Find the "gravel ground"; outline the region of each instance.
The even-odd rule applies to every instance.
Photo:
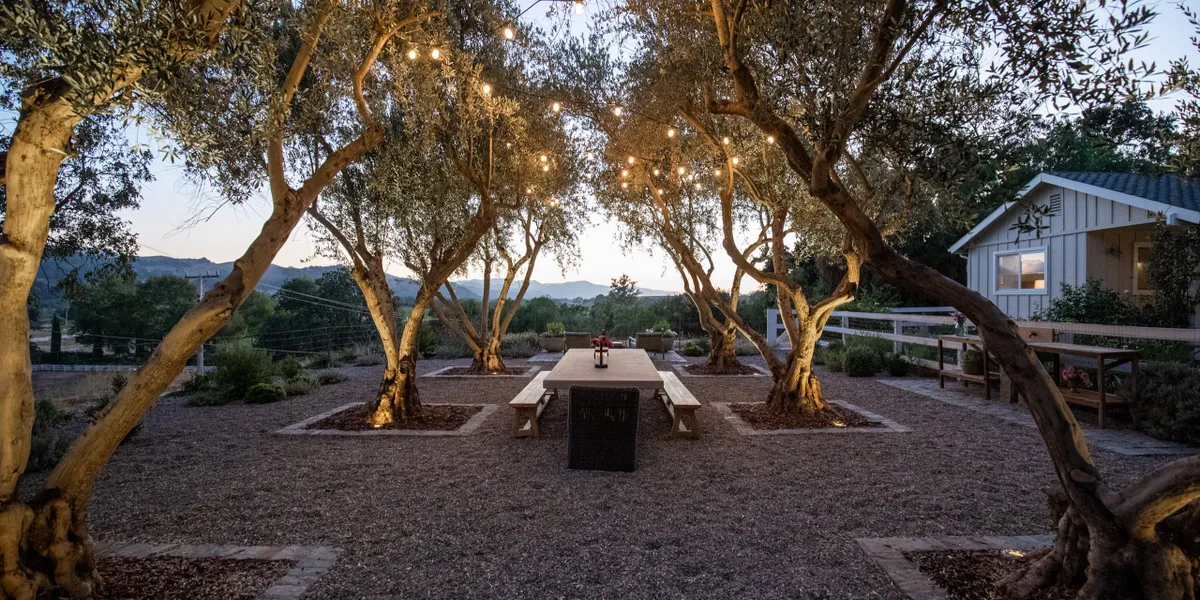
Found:
[[[821,372],[826,393],[913,427],[910,433],[744,437],[708,409],[699,410],[702,440],[666,440],[670,422],[664,410],[643,397],[637,473],[581,472],[566,469],[566,404],[552,403],[543,416],[541,440],[509,438],[511,412],[504,406],[473,435],[459,438],[273,436],[272,431],[351,401],[371,398],[381,367],[346,368],[351,380],[277,404],[188,408],[181,398],[161,400],[148,415],[145,431],[120,449],[97,487],[91,511],[94,532],[99,540],[257,545],[327,545],[345,549],[336,565],[304,598],[904,598],[852,540],[859,537],[1038,534],[1050,531],[1044,494],[1054,476],[1035,431],[865,380]],[[527,378],[421,378],[419,384],[424,402],[504,404],[529,382]],[[761,401],[769,391],[770,378],[696,378],[679,376],[702,403]],[[1163,457],[1125,457],[1095,449],[1096,460],[1113,483],[1124,483],[1162,462]],[[423,361],[419,369],[426,372],[467,361]]]

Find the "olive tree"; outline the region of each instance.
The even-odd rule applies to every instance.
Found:
[[[62,31],[74,32],[84,44],[52,36],[47,52],[63,54],[50,64],[78,65],[91,71],[65,74],[44,94],[28,98],[8,156],[3,292],[22,286],[25,261],[38,262],[28,249],[44,247],[48,212],[53,209],[53,179],[60,158],[46,158],[65,147],[80,106],[96,106],[112,97],[146,108],[159,129],[179,144],[195,173],[220,172],[229,190],[244,191],[266,181],[273,212],[231,272],[173,326],[148,359],[51,472],[38,496],[24,503],[10,499],[28,454],[32,401],[21,390],[29,382],[29,358],[7,337],[0,340],[0,358],[6,379],[0,402],[6,415],[2,429],[3,504],[0,508],[0,597],[31,598],[44,592],[80,598],[92,597],[99,581],[86,519],[91,489],[113,452],[200,345],[224,326],[238,306],[247,298],[306,209],[339,171],[382,142],[384,132],[365,101],[361,83],[377,60],[379,42],[427,21],[436,14],[417,5],[378,4],[345,10],[334,0],[319,0],[297,11],[289,4],[267,6],[248,14],[234,36],[221,37],[221,25],[234,4],[221,2],[163,9],[164,16],[147,15],[140,4],[101,3],[78,11],[66,6],[59,20],[81,19]],[[293,136],[292,117],[303,111],[303,103],[293,103],[303,84],[305,100],[354,107],[338,112],[341,138],[334,146],[305,153],[312,161],[288,161],[287,154],[305,146]],[[164,60],[170,68],[170,81],[159,80],[148,95],[125,93],[144,75],[154,73],[138,61]],[[330,20],[354,25],[333,28],[324,57],[318,52]],[[216,44],[220,49],[194,65],[181,62]],[[4,333],[20,328],[20,345],[26,348],[27,324],[23,318]],[[98,37],[92,22],[111,24],[114,30]],[[21,130],[27,115],[38,115],[28,136]],[[160,45],[132,43],[141,32]],[[100,46],[93,54],[76,54],[90,45]],[[353,102],[337,102],[332,97],[353,98]],[[353,60],[355,69],[338,68]]]
[[[683,69],[671,73],[687,81],[697,123],[715,129],[729,120],[752,125],[774,140],[780,155],[811,195],[839,220],[860,260],[888,283],[918,291],[962,311],[974,323],[1029,408],[1046,445],[1066,499],[1054,548],[1001,582],[1010,597],[1032,597],[1051,585],[1074,589],[1078,598],[1195,598],[1197,588],[1196,511],[1189,507],[1200,494],[1200,457],[1169,462],[1121,491],[1109,486],[1092,459],[1085,438],[1054,383],[1006,315],[984,297],[893,250],[882,228],[865,208],[879,175],[858,176],[857,158],[882,143],[898,159],[879,163],[883,171],[935,183],[950,170],[928,168],[929,159],[947,151],[935,138],[907,146],[880,138],[918,127],[979,136],[997,135],[988,111],[961,118],[984,101],[998,101],[1031,110],[1049,103],[1086,102],[1139,93],[1138,80],[1147,70],[1121,58],[1146,39],[1141,29],[1154,12],[1141,5],[1097,6],[1063,0],[1012,3],[931,1],[772,3],[714,0],[702,5],[665,3],[644,9],[654,29],[675,33],[657,48]]]

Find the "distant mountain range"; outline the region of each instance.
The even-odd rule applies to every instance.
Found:
[[[233,262],[215,263],[205,258],[176,258],[164,256],[143,256],[134,261],[133,268],[139,280],[154,276],[208,273],[228,274],[233,267]],[[80,257],[62,265],[53,261],[45,261],[34,288],[46,310],[57,310],[62,300],[56,284],[77,264],[83,274],[100,265],[94,261]],[[609,286],[585,281],[576,281],[557,283],[544,283],[532,281],[525,298],[545,296],[559,300],[590,299],[609,292]],[[259,282],[258,290],[271,295],[289,279],[305,276],[315,279],[339,266],[286,267],[272,264]],[[411,278],[388,275],[388,282],[394,294],[400,298],[416,296],[420,283]],[[483,279],[475,279],[452,282],[459,299],[478,299],[482,297]],[[643,288],[639,288],[643,296],[661,296],[674,294],[672,292]],[[493,299],[498,294],[502,281],[493,279],[491,294]],[[509,297],[515,296],[519,283],[514,283]]]

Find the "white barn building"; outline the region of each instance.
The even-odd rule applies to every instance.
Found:
[[[1200,223],[1200,181],[1171,175],[1151,176],[1118,173],[1048,172],[1039,174],[1020,191],[1014,201],[1001,206],[950,247],[949,251],[967,257],[968,287],[984,295],[1014,319],[1026,319],[1047,307],[1049,300],[1061,296],[1061,284],[1082,285],[1092,278],[1100,281],[1106,287],[1135,296],[1150,295],[1145,272],[1155,222],[1162,217],[1168,224]],[[1050,214],[1040,219],[1040,234],[1013,229],[1019,219],[1028,215],[1031,207],[1041,207]]]

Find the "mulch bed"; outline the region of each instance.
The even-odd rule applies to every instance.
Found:
[[[448,376],[478,376],[505,375],[516,376],[528,374],[528,367],[506,367],[504,371],[496,373],[490,373],[474,372],[470,370],[470,367],[454,367],[447,370],[437,373],[437,376],[443,377]]]
[[[688,372],[695,375],[764,375],[761,371],[739,363],[731,368],[714,368],[704,364],[690,364],[685,367]]]
[[[410,419],[402,423],[395,422],[378,429],[389,430],[426,430],[449,431],[457,430],[482,409],[482,405],[444,405],[424,404],[422,408],[422,414],[419,418]],[[369,405],[364,404],[337,413],[327,418],[309,425],[306,429],[331,429],[345,431],[353,431],[376,430],[366,422],[371,410]]]
[[[273,560],[163,557],[133,558],[121,557],[107,557],[97,560],[97,566],[103,580],[104,590],[103,598],[110,600],[156,600],[169,599],[192,600],[252,600],[258,597],[290,569],[292,561]]]
[[[949,600],[1003,600],[1003,596],[993,583],[1032,559],[1028,556],[1016,556],[1002,550],[979,550],[975,551],[935,551],[907,553],[906,557],[915,562],[921,572],[931,577],[937,585],[946,590]],[[1075,597],[1074,591],[1059,590],[1048,590],[1037,596],[1035,600],[1069,600]]]
[[[734,403],[729,406],[735,413],[755,429],[769,430],[786,429],[812,429],[842,427],[882,427],[881,423],[875,422],[856,412],[831,404],[828,410],[816,415],[806,415],[798,413],[789,413],[781,414],[772,412],[765,403]]]

